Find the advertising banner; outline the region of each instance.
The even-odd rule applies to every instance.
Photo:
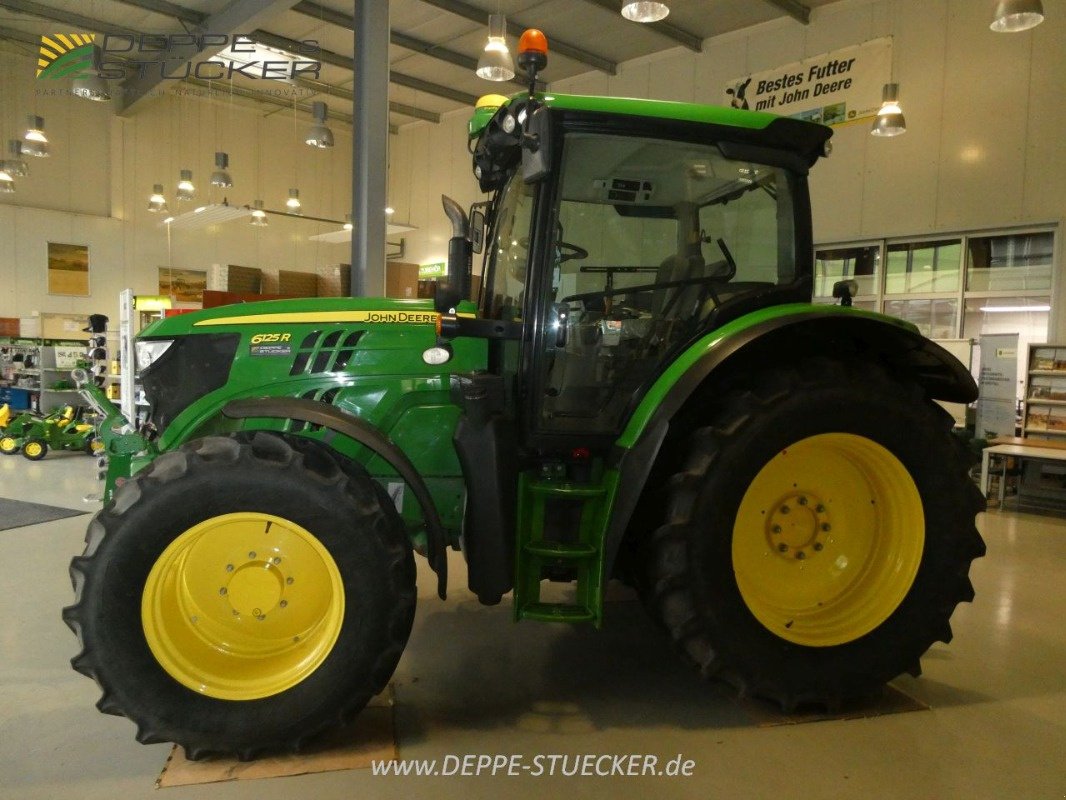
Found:
[[[992,438],[999,436],[1011,437],[1015,435],[1017,398],[1017,372],[1018,334],[995,334],[980,336],[980,356],[979,396],[977,407],[975,435],[979,437]]]
[[[740,77],[726,84],[724,101],[734,108],[763,111],[829,125],[838,125],[875,116],[881,105],[883,85],[890,81],[892,61],[892,38],[884,37],[769,70]]]

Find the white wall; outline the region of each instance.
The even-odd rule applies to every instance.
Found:
[[[338,229],[339,225],[272,217],[266,230],[241,220],[199,230],[174,230],[169,248],[161,216],[146,210],[153,183],[163,183],[172,214],[227,197],[231,204],[242,205],[262,198],[267,208],[283,210],[289,187],[299,188],[304,214],[340,220],[350,211],[351,137],[345,126],[333,125],[335,148],[320,151],[302,144],[309,117],[282,108],[262,107],[239,98],[231,102],[223,87],[216,98],[174,94],[146,101],[129,117],[114,116],[108,103],[93,103],[68,95],[69,81],[35,81],[28,47],[3,41],[0,45],[0,134],[5,151],[8,138],[22,137],[28,112],[43,115],[53,154],[47,159],[26,158],[31,174],[17,180],[17,193],[0,195],[0,316],[26,316],[35,311],[117,314],[117,293],[126,286],[150,295],[158,292],[158,268],[168,266],[211,271],[213,264],[237,264],[272,271],[283,269],[311,272],[349,260],[349,245],[310,242],[308,236]],[[91,297],[48,296],[46,286],[47,241],[89,244]],[[234,186],[224,191],[208,184],[216,150],[228,151]],[[173,195],[181,168],[192,169],[197,192],[194,202],[178,204]],[[60,96],[37,94],[42,89],[62,89]]]
[[[909,130],[904,136],[886,140],[870,136],[868,122],[835,128],[833,157],[818,163],[811,176],[816,241],[823,243],[1061,221],[1066,214],[1066,95],[1066,0],[1045,0],[1046,21],[1031,32],[999,35],[989,31],[992,2],[984,0],[846,0],[814,10],[808,27],[786,18],[706,41],[700,55],[680,48],[622,64],[617,76],[591,73],[551,84],[553,91],[721,104],[727,80],[887,35],[893,36],[895,68]],[[404,127],[397,138],[393,172],[408,170],[413,158],[422,165],[431,151],[435,160],[452,165],[421,176],[417,168],[406,186],[422,230],[411,237],[412,253],[430,254],[447,230],[442,214],[426,200],[444,191],[458,196],[475,188],[463,127],[469,114],[459,111],[437,129],[421,124]],[[1057,339],[1066,338],[1066,314],[1059,315]],[[1065,284],[1055,305],[1066,305]],[[440,139],[446,128],[453,131],[453,139]]]

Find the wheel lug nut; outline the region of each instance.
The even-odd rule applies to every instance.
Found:
[[[256,552],[252,551],[251,550],[248,554],[248,559],[252,559],[256,558]]]
[[[294,583],[294,578],[292,577],[287,577],[286,580],[286,584],[290,585]]]
[[[222,597],[223,596],[227,595],[228,591],[226,587],[222,587],[219,589],[219,593]]]
[[[280,607],[283,608],[287,607],[288,603],[286,600],[281,600],[279,604]]]
[[[813,546],[814,550],[819,552],[823,550],[824,546],[821,542],[816,542]]]
[[[780,513],[785,514],[789,513],[791,508],[787,505],[782,505],[780,509]]]
[[[806,556],[806,555],[803,551],[799,551],[796,555],[796,559],[799,560],[804,560]]]
[[[280,557],[275,557],[271,560],[273,564],[277,565],[281,563],[281,561]]]
[[[825,511],[825,506],[821,504],[818,504],[815,508],[816,512],[819,513],[824,513]]]
[[[262,621],[266,619],[265,615],[261,614],[257,616],[257,620]]]
[[[778,546],[778,550],[783,553],[788,551],[788,545],[784,543],[780,543]]]
[[[779,525],[773,525],[771,529],[772,533],[776,534],[780,534],[782,530],[781,526]]]
[[[821,530],[827,532],[831,530],[831,527],[829,523],[823,523],[821,526]]]
[[[798,498],[798,504],[802,506],[806,506],[808,502],[808,501],[806,497],[802,497]]]
[[[234,565],[232,564],[227,564],[225,568],[226,572],[232,572],[234,569]]]

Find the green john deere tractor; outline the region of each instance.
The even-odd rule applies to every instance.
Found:
[[[920,657],[935,641],[949,641],[955,604],[973,599],[968,565],[985,550],[973,522],[982,500],[967,475],[968,457],[951,433],[952,419],[933,401],[971,402],[977,387],[962,364],[906,322],[849,307],[849,286],[837,286],[841,306],[812,305],[812,232],[806,175],[828,146],[829,128],[767,114],[689,104],[531,93],[479,103],[470,127],[475,176],[492,201],[468,214],[446,198],[452,228],[447,276],[432,301],[348,298],[273,301],[217,308],[157,321],[136,342],[150,420],[136,431],[82,374],[83,393],[100,414],[109,462],[104,506],[89,525],[86,551],[71,563],[76,600],[62,615],[82,643],[72,665],[102,687],[99,710],[133,719],[141,742],[177,741],[191,757],[295,749],[323,730],[352,717],[388,682],[406,644],[416,607],[414,552],[426,557],[445,598],[448,549],[463,551],[469,588],[486,605],[511,592],[515,619],[601,625],[608,579],[632,583],[682,655],[704,674],[781,703],[835,705],[867,694],[904,671],[918,674]],[[479,301],[469,302],[472,251],[485,253]],[[567,603],[541,597],[544,580],[569,583]],[[544,55],[526,42],[520,59],[534,76]]]

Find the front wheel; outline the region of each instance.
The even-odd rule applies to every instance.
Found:
[[[951,420],[915,386],[894,381],[877,367],[813,358],[794,371],[768,372],[751,381],[759,390],[738,392],[727,398],[710,425],[695,434],[685,469],[672,480],[668,522],[656,531],[651,580],[653,603],[680,649],[707,675],[721,676],[750,693],[770,698],[789,708],[801,703],[832,705],[865,695],[905,671],[918,674],[920,657],[935,641],[951,639],[949,619],[957,603],[974,597],[967,575],[970,562],[985,551],[973,521],[982,499],[967,475],[967,455],[950,432]]]
[[[280,437],[262,433],[248,439],[208,437],[161,456],[122,487],[89,526],[86,552],[70,564],[77,600],[63,614],[84,648],[71,664],[102,686],[101,711],[127,716],[137,724],[139,742],[172,741],[183,745],[190,758],[229,753],[246,760],[266,751],[293,750],[328,727],[353,717],[389,680],[407,641],[415,608],[415,574],[411,547],[388,495],[360,468],[344,468],[321,446],[294,446]]]
[[[38,461],[44,458],[48,452],[48,446],[45,441],[38,439],[28,439],[22,447],[22,455],[26,458],[32,461]]]
[[[0,437],[0,452],[4,455],[18,455],[20,448],[20,441],[14,437],[10,436]]]

